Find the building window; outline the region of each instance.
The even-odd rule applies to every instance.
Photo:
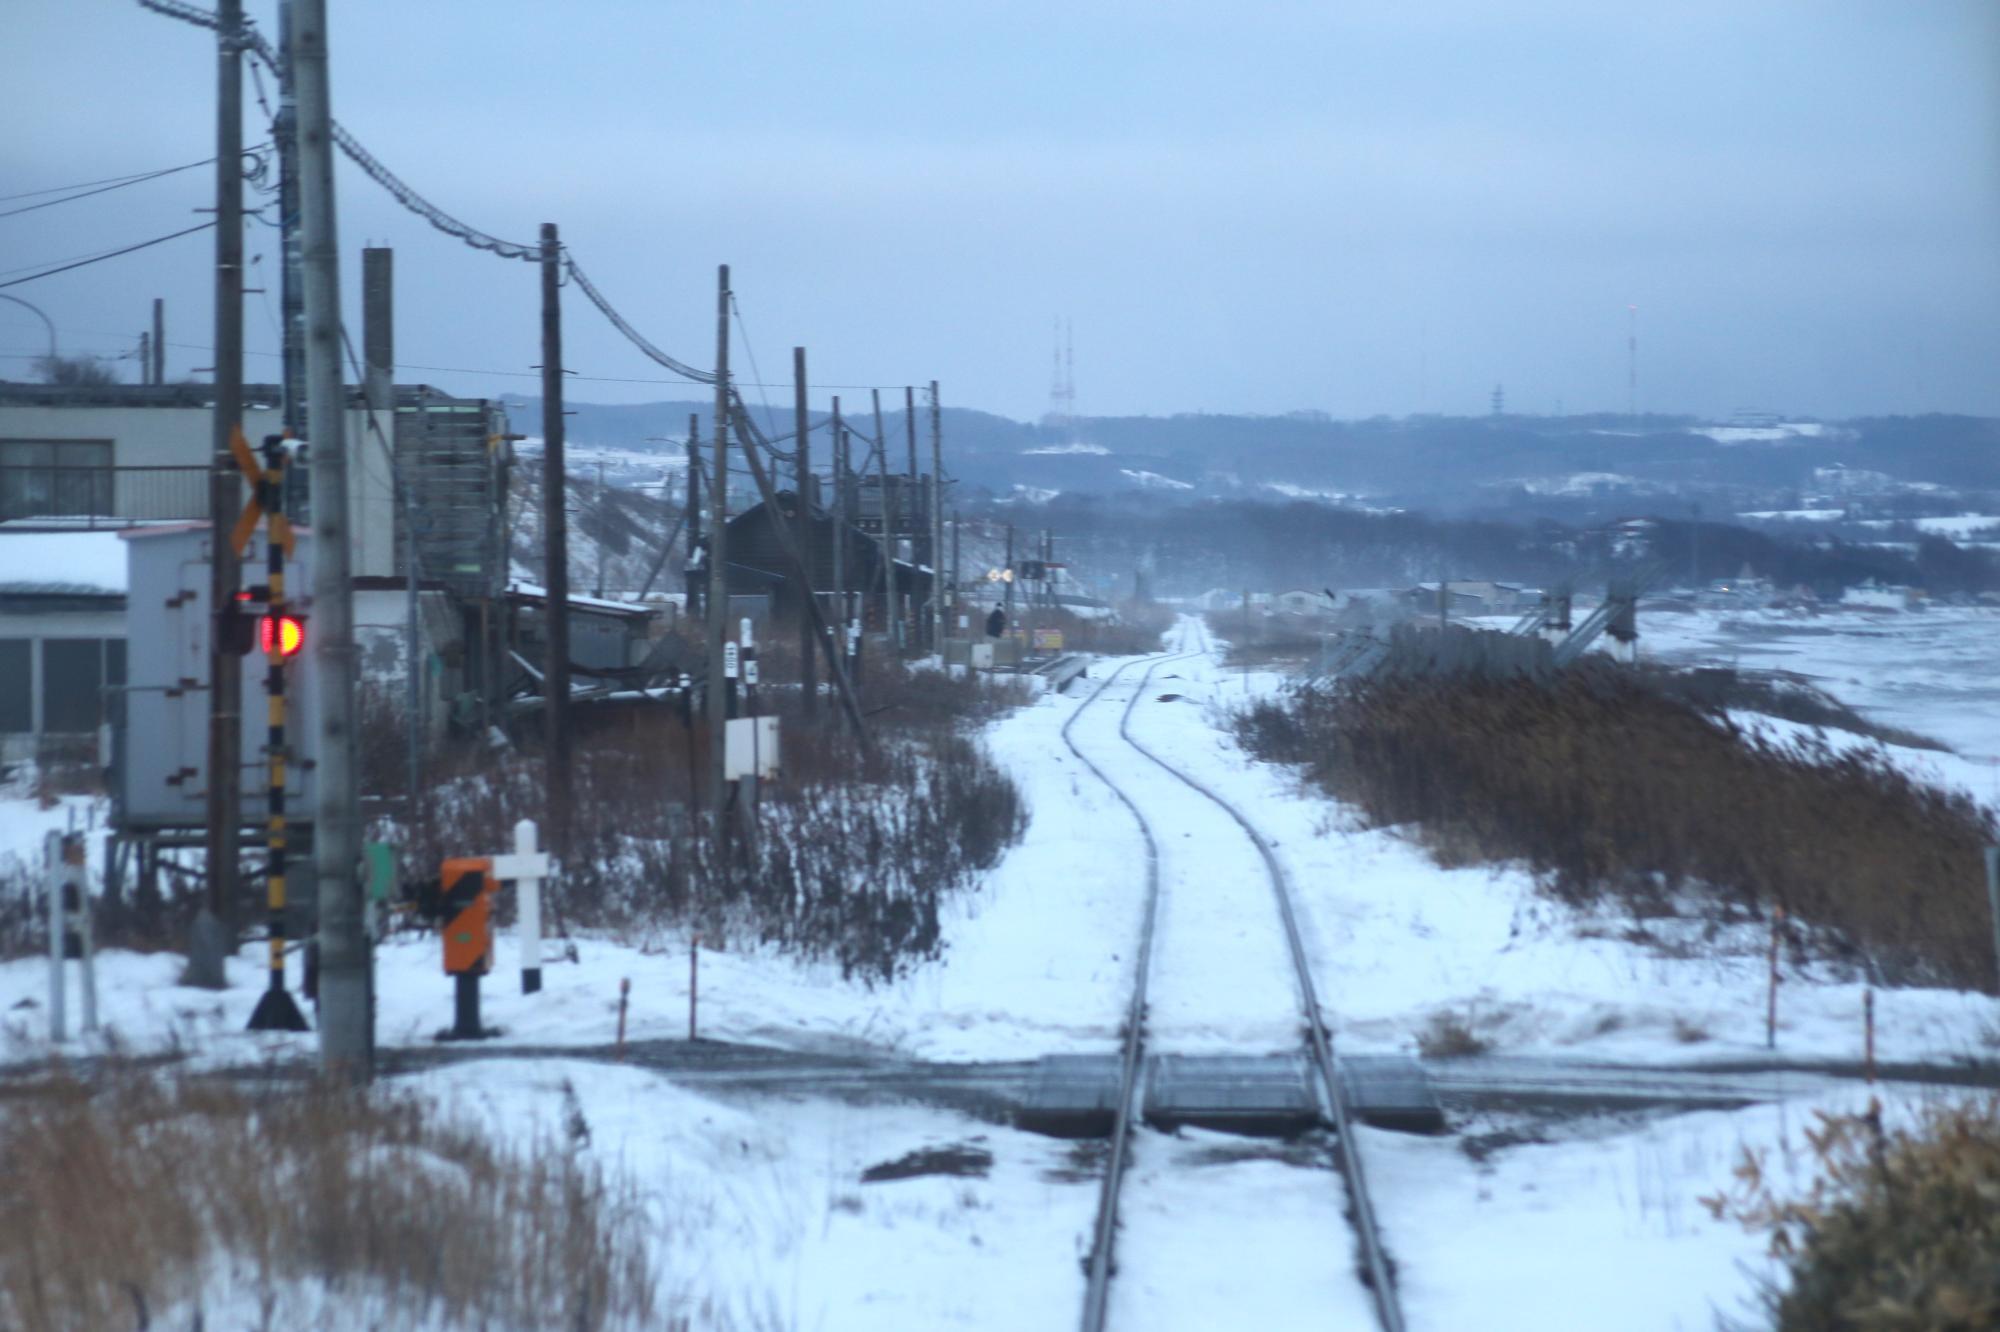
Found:
[[[107,682],[105,645],[113,639],[42,639],[43,661],[42,729],[44,733],[81,734],[94,733],[106,716],[104,689]]]
[[[0,520],[65,515],[107,515],[113,513],[113,447],[111,441],[35,440],[0,440]]]
[[[14,733],[25,734],[33,730],[31,649],[33,641],[25,638],[0,639],[0,734]]]

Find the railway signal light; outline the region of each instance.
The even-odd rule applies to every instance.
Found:
[[[259,647],[266,655],[275,657],[282,661],[288,660],[298,652],[305,642],[304,618],[289,614],[269,613],[259,619]]]

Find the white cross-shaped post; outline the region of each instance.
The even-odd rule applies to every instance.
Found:
[[[525,819],[515,824],[514,853],[492,856],[494,879],[515,884],[518,896],[518,926],[522,992],[531,995],[541,988],[542,939],[541,934],[541,888],[543,880],[549,877],[550,861],[548,855],[537,850],[537,828],[534,821]]]

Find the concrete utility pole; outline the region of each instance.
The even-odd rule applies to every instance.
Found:
[[[713,475],[710,491],[710,536],[706,667],[710,762],[710,791],[715,845],[718,853],[726,848],[728,837],[726,759],[727,682],[722,669],[729,608],[726,574],[726,536],[730,391],[728,364],[730,333],[728,264],[718,268],[716,390],[713,423],[714,444]]]
[[[948,599],[955,600],[955,584],[946,580],[943,535],[941,447],[941,410],[938,381],[929,382],[930,423],[932,470],[929,490],[931,562],[933,570],[933,649],[942,655],[946,634],[947,592],[954,594]]]
[[[222,625],[240,584],[240,561],[228,537],[242,503],[239,468],[231,452],[231,440],[240,426],[243,370],[243,263],[241,81],[242,0],[221,0],[217,14],[218,62],[218,116],[216,193],[214,402],[209,492],[211,539],[209,690],[205,857],[208,893],[192,928],[185,984],[220,990],[226,985],[224,959],[233,949],[233,926],[239,888],[242,657],[222,646]]]
[[[162,298],[154,298],[152,304],[150,382],[155,385],[163,385],[165,364],[164,343],[164,302]]]
[[[794,347],[796,469],[803,595],[808,601],[816,598],[816,575],[811,463],[807,392],[806,354],[804,347]],[[800,678],[805,718],[816,718],[818,692],[814,616],[802,606],[800,629]]]
[[[879,390],[870,389],[876,433],[879,491],[879,515],[882,526],[882,555],[884,562],[884,628],[890,648],[895,651],[903,645],[903,633],[900,613],[896,557],[897,541],[895,534],[897,509],[890,486],[886,462],[887,440],[881,411]]]
[[[545,629],[546,649],[543,689],[545,702],[545,796],[550,847],[560,854],[568,845],[570,651],[569,646],[565,425],[560,306],[561,249],[556,224],[544,223],[540,233],[543,430],[544,447],[542,489],[544,538]]]
[[[369,989],[370,960],[359,880],[360,834],[354,724],[355,648],[354,639],[343,390],[340,367],[341,338],[325,0],[296,0],[292,65],[298,105],[301,213],[314,547],[314,611],[320,735],[314,839],[319,912],[320,998],[323,1072],[337,1079],[365,1083],[372,1075],[372,1016]]]
[[[362,296],[364,399],[374,429],[394,457],[393,250],[370,246],[362,250]],[[424,804],[421,798],[421,738],[423,727],[423,660],[420,609],[419,556],[413,497],[406,475],[396,468],[393,477],[404,539],[406,695],[406,765],[407,811],[413,829],[421,820]]]
[[[918,461],[916,416],[914,387],[905,386],[905,408],[909,487],[913,505],[919,502],[922,491]],[[926,541],[918,535],[922,529],[917,521],[919,515],[913,514],[913,526],[911,542],[912,565],[911,586],[911,600],[915,602],[916,565],[922,563],[920,552]],[[922,617],[917,615],[914,627],[916,641],[915,646],[922,650],[925,636]],[[935,558],[933,554],[932,597],[936,595]],[[913,603],[912,608],[913,615],[917,608]]]
[[[274,121],[273,138],[279,162],[279,207],[282,266],[280,311],[282,361],[283,425],[296,436],[304,435],[306,384],[300,216],[298,117],[293,61],[294,0],[279,0],[279,111]]]

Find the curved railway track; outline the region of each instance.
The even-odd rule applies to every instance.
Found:
[[[1292,966],[1305,1046],[1337,1144],[1337,1165],[1347,1188],[1348,1216],[1355,1234],[1359,1274],[1370,1292],[1379,1323],[1386,1332],[1404,1332],[1391,1266],[1380,1233],[1298,924],[1289,881],[1270,844],[1242,812],[1208,786],[1148,748],[1131,733],[1132,713],[1160,667],[1202,655],[1206,648],[1188,649],[1183,635],[1182,649],[1124,663],[1103,679],[1066,722],[1060,734],[1068,748],[1116,797],[1139,826],[1146,852],[1146,885],[1134,978],[1124,1026],[1119,1085],[1112,1135],[1086,1266],[1086,1290],[1081,1323],[1084,1332],[1102,1332],[1108,1324],[1120,1192],[1131,1157],[1131,1142],[1145,1067],[1148,992],[1161,890],[1160,844],[1151,822],[1129,792],[1077,744],[1072,734],[1076,722],[1128,673],[1144,668],[1119,718],[1118,735],[1124,744],[1228,815],[1257,851],[1269,881]]]

